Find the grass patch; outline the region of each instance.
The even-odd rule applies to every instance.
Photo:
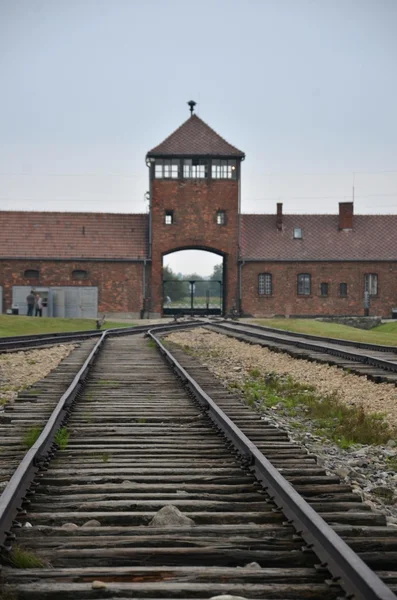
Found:
[[[104,386],[108,386],[119,387],[120,385],[120,381],[110,380],[101,379],[96,382],[99,385]]]
[[[295,382],[291,377],[279,375],[275,373],[269,373],[264,377],[258,377],[256,371],[242,383],[238,387],[243,393],[248,404],[257,408],[271,408],[276,406],[281,411],[290,416],[298,416],[312,421],[316,429],[316,433],[334,441],[342,448],[347,448],[354,444],[384,444],[390,439],[396,437],[397,433],[391,429],[381,414],[366,414],[362,407],[348,406],[341,402],[336,395],[320,396],[313,387]]]
[[[14,545],[8,557],[8,560],[13,567],[18,568],[24,569],[35,568],[44,568],[49,565],[47,564],[35,554],[31,551],[25,549],[17,545]]]
[[[157,348],[157,345],[155,341],[151,338],[149,338],[147,343],[149,348]]]
[[[386,345],[397,345],[397,321],[395,322],[382,324],[370,330],[362,330],[348,326],[336,323],[328,323],[310,319],[256,319],[254,323],[269,327],[295,332],[355,341]]]
[[[5,592],[0,590],[0,600],[18,600],[18,599],[14,592]]]
[[[67,447],[70,435],[70,433],[66,427],[61,427],[57,432],[55,436],[55,443],[59,446],[60,450],[64,450]]]
[[[111,455],[107,452],[106,452],[102,454],[101,457],[102,462],[107,463],[109,460]]]
[[[25,448],[29,449],[32,447],[39,437],[42,431],[42,426],[33,426],[28,429],[25,432],[23,436],[23,443],[25,447]]]
[[[50,317],[35,318],[20,315],[16,316],[10,315],[0,315],[0,337],[46,333],[78,331],[96,330],[96,319],[73,319]],[[136,323],[125,323],[106,321],[102,329],[130,327],[136,326]]]

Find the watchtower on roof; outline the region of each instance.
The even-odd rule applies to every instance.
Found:
[[[150,150],[146,156],[146,163],[149,168],[151,206],[150,230],[152,266],[152,311],[161,312],[162,300],[162,259],[165,254],[182,249],[199,249],[212,251],[223,256],[225,289],[224,300],[224,311],[238,305],[237,272],[240,199],[240,185],[241,163],[245,157],[243,152],[229,143],[194,113],[195,101],[189,101],[191,116],[161,143]]]

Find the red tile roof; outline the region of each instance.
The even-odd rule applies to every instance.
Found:
[[[338,229],[339,215],[283,215],[283,226],[281,231],[276,228],[276,215],[252,214],[241,215],[242,255],[244,259],[309,261],[310,260],[397,260],[397,215],[354,215],[352,231]],[[293,228],[302,228],[303,239],[293,239]]]
[[[234,157],[244,157],[244,153],[230,144],[220,136],[201,119],[194,114],[160,144],[148,152],[147,156],[151,157],[170,156],[211,156]]]
[[[147,238],[148,216],[144,214],[73,213],[61,212],[28,212],[0,211],[0,257],[17,258],[26,257],[30,259],[39,258],[83,258],[130,259],[143,258],[147,256]]]

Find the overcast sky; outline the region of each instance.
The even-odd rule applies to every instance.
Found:
[[[196,99],[198,115],[226,139],[247,154],[242,171],[242,212],[274,212],[276,201],[284,202],[284,212],[336,213],[338,202],[350,200],[355,181],[355,213],[397,213],[397,0],[202,0],[198,3],[179,0],[0,0],[0,209],[123,212],[143,212],[148,209],[143,196],[148,188],[145,154],[179,126],[189,115],[186,101]]]

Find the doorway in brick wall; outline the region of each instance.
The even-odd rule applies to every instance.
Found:
[[[183,249],[168,253],[163,256],[162,278],[163,314],[167,316],[186,314],[195,315],[220,315],[224,314],[225,300],[224,271],[224,257],[217,252],[199,249]]]

